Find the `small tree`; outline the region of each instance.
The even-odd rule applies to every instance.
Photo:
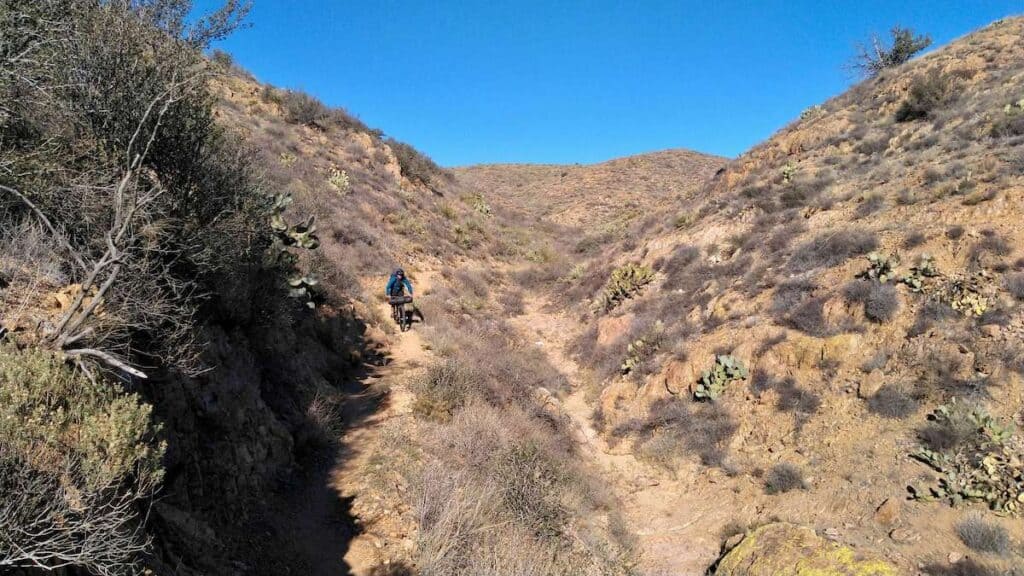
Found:
[[[873,77],[877,75],[883,70],[901,65],[909,60],[932,44],[932,39],[927,35],[916,35],[911,28],[903,28],[897,25],[890,32],[892,38],[891,45],[887,46],[876,34],[872,36],[870,46],[862,44],[858,46],[852,67],[865,77]]]

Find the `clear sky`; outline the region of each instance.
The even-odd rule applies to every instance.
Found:
[[[845,66],[858,42],[897,23],[931,35],[938,46],[1002,17],[1024,11],[1021,0],[700,1],[627,0],[525,1],[256,0],[247,28],[218,45],[262,81],[310,92],[329,104],[345,108],[368,124],[410,143],[446,166],[496,162],[588,163],[653,150],[682,147],[728,156],[736,156],[812,106],[844,90],[853,81]],[[197,0],[199,10],[217,4],[216,0]]]

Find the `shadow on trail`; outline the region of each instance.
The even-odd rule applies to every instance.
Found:
[[[390,360],[379,345],[366,339],[365,324],[348,313],[304,318],[289,331],[266,331],[252,326],[210,327],[209,355],[217,369],[202,377],[188,379],[167,375],[140,392],[152,402],[165,431],[168,446],[165,485],[149,523],[156,537],[152,558],[155,574],[192,575],[196,574],[345,576],[351,572],[344,558],[359,529],[348,499],[338,495],[333,473],[351,457],[343,438],[330,438],[311,416],[312,401],[326,393],[341,399],[334,407],[346,431],[358,428],[386,406],[387,393],[374,383]]]

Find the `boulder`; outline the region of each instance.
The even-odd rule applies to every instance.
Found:
[[[884,560],[864,556],[850,547],[829,541],[820,537],[811,528],[785,523],[773,523],[758,528],[748,533],[741,542],[723,556],[714,573],[719,576],[898,576],[901,572],[892,564]]]

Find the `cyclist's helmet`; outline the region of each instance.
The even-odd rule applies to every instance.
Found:
[[[403,277],[405,276],[404,271],[403,269],[399,268],[397,269],[396,269],[394,274],[398,277]]]

